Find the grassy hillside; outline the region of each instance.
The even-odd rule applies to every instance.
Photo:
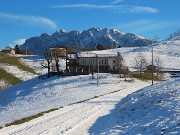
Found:
[[[11,84],[12,85],[22,82],[23,81],[13,75],[9,73],[8,74],[5,70],[1,69],[0,70],[0,79],[5,78],[7,82]]]
[[[23,70],[24,71],[30,72],[34,74],[36,74],[34,70],[31,68],[23,64],[20,60],[20,58],[11,56],[0,52],[0,64],[7,64],[18,67],[18,68]],[[12,85],[22,82],[22,80],[10,73],[6,72],[6,70],[0,68],[0,79],[4,79],[3,78],[7,81],[9,85]]]
[[[9,64],[15,66],[19,67],[18,68],[23,70],[26,71],[36,74],[34,70],[31,68],[23,64],[20,60],[20,58],[15,57],[2,53],[0,53],[0,64],[3,63]]]

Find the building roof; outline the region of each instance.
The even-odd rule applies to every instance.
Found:
[[[112,57],[116,57],[118,55],[116,54],[103,54],[89,53],[79,53],[77,54],[68,54],[68,59],[72,59],[85,58],[97,58],[95,57],[103,58],[107,58],[108,56],[108,58]]]
[[[8,46],[3,49],[1,50],[4,51],[9,51],[14,50],[10,47]]]
[[[109,57],[107,58],[112,57],[116,57],[118,55],[116,54],[103,54],[89,53],[79,53],[78,56],[79,58],[88,57]]]

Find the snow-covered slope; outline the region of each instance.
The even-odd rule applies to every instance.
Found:
[[[100,74],[100,84],[97,88],[96,79],[91,80],[92,76],[91,75],[81,76],[58,77],[54,77],[44,80],[36,78],[27,81],[13,86],[4,90],[0,91],[0,126],[18,119],[36,114],[40,112],[48,110],[53,108],[57,108],[72,103],[84,100],[103,94],[132,86],[137,84],[138,82],[140,86],[145,86],[140,81],[136,81],[133,83],[123,82],[125,83],[120,83],[120,79],[116,75],[106,74]]]
[[[125,98],[121,100],[118,106],[113,110],[111,114],[102,117],[98,119],[94,125],[90,128],[91,134],[110,134],[114,135],[119,134],[124,134],[128,135],[137,134],[149,135],[162,134],[179,134],[180,132],[180,100],[179,102],[180,96],[180,79],[175,79],[177,80],[173,80],[152,86],[147,87],[140,90],[129,95]],[[99,125],[100,121],[101,121],[106,118],[106,123],[100,123],[103,125]],[[93,129],[97,129],[96,131],[92,131]]]
[[[100,74],[100,83],[98,87],[96,84],[97,80],[91,80],[92,75],[56,78],[58,77],[51,78],[47,80],[41,80],[35,79],[15,86],[6,90],[7,98],[7,102],[4,102],[4,91],[0,91],[0,125],[3,125],[17,119],[31,115],[36,114],[39,112],[53,108],[58,107],[64,106],[63,108],[59,108],[59,110],[46,114],[42,117],[40,117],[29,122],[1,129],[0,132],[1,135],[15,134],[19,135],[46,134],[52,135],[57,134],[84,134],[88,134],[88,128],[95,122],[97,118],[110,112],[109,110],[113,109],[115,104],[119,102],[120,99],[133,92],[141,88],[148,86],[151,82],[142,82],[138,80],[134,80],[134,82],[126,82],[115,75],[107,74]],[[93,97],[95,98],[87,101],[85,100],[89,99]],[[84,100],[87,102],[78,102]],[[97,96],[102,95],[99,97]]]
[[[135,46],[145,46],[151,43],[151,41],[143,37],[136,35],[132,33],[125,33],[118,31],[120,30],[113,29],[103,28],[105,29],[95,28],[94,27],[87,30],[85,30],[81,32],[75,30],[68,32],[62,29],[58,30],[54,33],[52,35],[46,34],[48,33],[43,33],[39,36],[32,37],[26,40],[24,44],[20,46],[21,50],[25,50],[28,49],[31,53],[36,54],[43,54],[45,48],[48,48],[57,45],[61,45],[61,46],[65,45],[71,48],[77,49],[78,48],[95,49],[97,44],[97,43],[101,43],[104,47],[105,48],[114,48],[118,46],[124,47]]]
[[[179,36],[177,37],[172,38],[174,39],[164,41],[143,47],[129,47],[112,49],[99,51],[92,51],[92,53],[103,54],[117,54],[117,52],[120,52],[124,57],[126,65],[132,70],[134,70],[135,62],[134,58],[136,57],[139,52],[143,53],[147,59],[149,64],[150,63],[151,63],[152,56],[151,54],[153,45],[154,58],[158,57],[160,58],[162,62],[162,66],[164,70],[180,70],[180,40]]]
[[[98,87],[93,86],[93,84],[83,84],[84,81],[79,81],[82,85],[81,89],[72,88],[75,84],[71,82],[74,85],[70,88],[71,85],[63,82],[70,90],[66,89],[64,92],[62,89],[54,90],[51,85],[49,90],[45,90],[45,87],[49,85],[47,84],[42,85],[43,89],[31,92],[30,96],[22,96],[23,91],[15,92],[20,95],[10,104],[6,107],[3,107],[3,111],[1,113],[1,123],[9,121],[9,117],[12,119],[16,119],[18,113],[22,113],[22,115],[30,113],[31,114],[33,110],[41,109],[41,107],[48,106],[52,107],[60,105],[64,103],[71,103],[81,99],[108,92],[109,87],[120,91],[99,97],[97,97],[88,101],[63,107],[60,109],[47,114],[43,116],[23,124],[7,127],[0,130],[0,134],[5,135],[15,134],[17,135],[46,134],[50,135],[59,134],[77,135],[82,134],[102,134],[106,135],[113,134],[111,135],[122,134],[128,135],[137,134],[145,134],[149,135],[160,134],[179,134],[180,132],[179,124],[180,118],[179,112],[180,106],[179,98],[180,92],[179,93],[180,85],[180,79],[172,80],[151,86],[146,87],[149,82],[142,82],[135,80],[134,84],[121,81],[108,76],[108,78],[104,79],[103,83]],[[64,81],[60,79],[53,79],[55,83],[59,84],[58,81]],[[112,85],[105,82],[110,78]],[[30,108],[25,112],[23,107],[28,108]],[[24,106],[22,105],[26,102],[30,104]],[[74,77],[72,80],[78,81]],[[49,93],[54,93],[51,97]],[[88,76],[84,76],[85,80]],[[70,79],[69,76],[66,80]],[[7,114],[8,111],[11,115]],[[38,106],[34,106],[35,103]],[[11,116],[13,112],[13,118]],[[143,87],[145,88],[138,90]],[[10,111],[14,110],[14,112]]]

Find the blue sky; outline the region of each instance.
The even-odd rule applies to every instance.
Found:
[[[41,33],[46,32],[50,34],[54,33],[58,29],[64,29],[68,31],[74,30],[78,30],[80,31],[88,29],[92,27],[107,28],[115,28],[123,32],[129,32],[133,33],[152,39],[156,37],[162,38],[166,38],[169,34],[175,31],[180,28],[180,0],[0,0],[0,49],[8,45],[13,46],[16,44],[22,44],[24,41],[26,39],[33,36],[39,36]]]

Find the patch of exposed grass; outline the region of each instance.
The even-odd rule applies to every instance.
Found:
[[[7,82],[11,84],[12,85],[22,82],[22,80],[9,73],[8,74],[5,70],[1,69],[0,70],[0,79],[5,78]]]
[[[141,73],[141,75],[137,73],[132,73],[132,75],[133,77],[138,79],[141,80],[145,81],[150,80],[152,80],[152,74],[150,73],[144,72],[146,73]],[[154,81],[164,81],[156,76],[154,76]]]
[[[48,113],[59,109],[57,108],[53,108],[55,109],[52,109],[39,113],[35,115],[23,118],[19,120],[17,120],[11,123],[6,124],[5,127],[9,127],[8,126],[21,124],[32,120],[33,119],[37,118],[44,115],[46,113]]]
[[[36,72],[31,68],[23,64],[20,60],[20,58],[11,56],[3,53],[0,53],[0,63],[2,63],[6,64],[4,63],[9,64],[15,66],[16,66],[21,69],[25,71],[26,71],[36,74]]]

